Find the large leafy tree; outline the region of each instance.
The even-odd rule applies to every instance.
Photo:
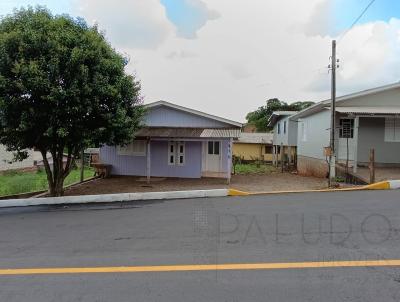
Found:
[[[265,132],[273,130],[268,127],[268,121],[270,117],[274,111],[299,111],[305,109],[315,103],[311,102],[296,102],[289,104],[280,100],[276,98],[266,100],[266,106],[261,106],[256,110],[248,113],[246,117],[248,124],[253,124],[258,132]]]
[[[133,76],[128,75],[123,71],[128,61],[113,49],[96,27],[90,27],[81,19],[74,19],[66,15],[54,16],[46,8],[39,7],[19,10],[1,20],[0,25],[0,143],[5,145],[9,151],[14,151],[18,160],[27,156],[26,149],[34,148],[40,151],[43,158],[51,195],[58,196],[63,195],[63,182],[72,169],[74,161],[82,149],[88,146],[107,144],[123,144],[131,140],[135,131],[140,125],[143,110],[140,98],[140,86]],[[52,168],[47,159],[47,152],[54,158]],[[67,163],[63,165],[63,154],[67,154]]]

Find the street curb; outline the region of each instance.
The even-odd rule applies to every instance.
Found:
[[[241,196],[258,195],[281,194],[301,193],[318,192],[326,192],[349,191],[373,190],[381,190],[400,189],[400,180],[390,180],[388,181],[384,181],[367,185],[356,187],[347,188],[325,189],[302,190],[280,191],[253,192],[247,192],[239,190],[233,189],[228,189],[228,196]]]
[[[216,197],[237,196],[263,195],[272,194],[308,193],[309,192],[325,192],[348,191],[371,190],[377,190],[400,189],[400,180],[390,180],[376,183],[364,186],[349,188],[305,190],[257,192],[249,192],[233,189],[192,190],[188,191],[153,192],[133,193],[122,193],[114,194],[92,195],[68,196],[61,197],[31,198],[0,200],[0,208],[11,207],[18,207],[44,205],[80,204],[91,203],[104,203],[130,201],[147,200],[187,199],[192,198]]]
[[[215,189],[211,190],[201,190],[181,191],[159,192],[128,193],[114,194],[92,195],[69,196],[59,197],[36,198],[14,199],[4,200],[0,201],[0,208],[11,207],[38,206],[36,205],[51,205],[74,204],[97,203],[124,202],[122,201],[154,200],[179,199],[211,197],[224,197],[228,196],[228,189]]]

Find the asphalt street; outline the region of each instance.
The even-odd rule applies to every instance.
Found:
[[[306,264],[312,262],[328,263],[346,261],[400,260],[400,191],[363,191],[358,192],[307,193],[276,195],[138,202],[100,205],[75,205],[64,207],[37,207],[0,209],[0,298],[0,302],[29,301],[34,302],[61,301],[400,301],[400,266],[329,267],[309,268]],[[87,273],[83,272],[34,275],[27,273],[24,269],[116,267],[145,267],[193,265],[206,265],[243,264],[243,269],[226,270],[218,269],[175,271]],[[255,263],[300,263],[297,268],[265,269],[248,270],[245,265]],[[15,275],[1,274],[4,269],[22,269]]]

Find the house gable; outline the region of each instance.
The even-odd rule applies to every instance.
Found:
[[[339,101],[337,101],[337,106],[341,106],[345,107],[349,106],[356,107],[400,107],[400,88],[382,91],[371,94],[356,97]]]
[[[144,120],[145,125],[149,127],[171,127],[194,128],[231,128],[240,127],[240,124],[232,121],[226,120],[222,118],[216,117],[189,109],[185,110],[179,108],[186,108],[177,106],[167,103],[160,103],[159,105],[153,106],[149,104]]]

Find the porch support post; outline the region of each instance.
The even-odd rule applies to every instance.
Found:
[[[229,186],[231,179],[232,161],[232,154],[233,152],[232,147],[232,143],[233,139],[231,137],[228,144],[227,165],[227,183]]]
[[[150,183],[151,171],[151,160],[150,143],[150,138],[148,138],[147,141],[147,147],[146,149],[147,153],[146,157],[147,161],[146,170],[147,181],[148,185]]]
[[[292,150],[291,146],[288,146],[288,164],[289,168],[292,162]]]
[[[354,119],[354,131],[353,135],[354,143],[354,154],[353,169],[353,173],[357,173],[358,155],[358,138],[359,120],[359,116],[356,116]]]
[[[273,145],[273,164],[276,168],[277,166],[277,146],[275,145]]]

